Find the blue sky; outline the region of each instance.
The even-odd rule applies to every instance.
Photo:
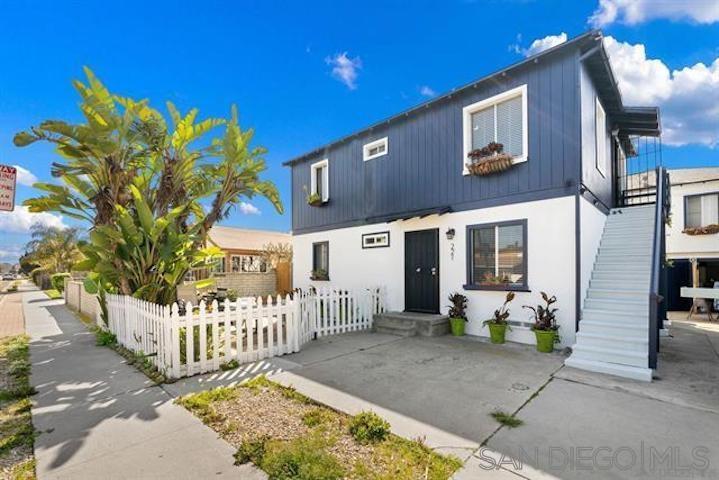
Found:
[[[4,2],[0,26],[0,163],[21,166],[40,180],[49,180],[49,166],[55,157],[50,147],[38,145],[19,150],[12,145],[12,134],[49,118],[80,120],[72,78],[82,78],[82,65],[89,65],[114,93],[149,99],[158,107],[169,99],[182,109],[198,106],[203,116],[227,116],[232,102],[239,106],[242,125],[256,128],[255,142],[269,149],[267,177],[277,183],[287,208],[289,200],[289,172],[280,162],[521,59],[526,54],[597,26],[614,42],[607,47],[617,68],[626,103],[660,104],[669,135],[665,135],[664,160],[670,167],[719,165],[719,6],[717,1],[619,0],[557,1],[510,0],[371,2],[311,2],[239,1],[167,2],[158,0],[150,2]],[[21,211],[0,216],[0,260],[14,259],[28,238],[27,225],[36,220]],[[266,201],[254,199],[255,213],[235,212],[225,225],[289,231],[290,215],[278,216]],[[31,186],[19,186],[18,203],[34,194]],[[45,215],[39,221],[73,223]]]

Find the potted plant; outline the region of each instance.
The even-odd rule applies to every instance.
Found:
[[[448,314],[452,333],[455,336],[463,336],[465,331],[465,324],[467,321],[466,313],[467,303],[467,297],[459,293],[455,292],[448,297],[450,302]]]
[[[507,170],[513,165],[512,160],[512,155],[503,152],[503,144],[495,142],[491,142],[484,147],[475,149],[468,153],[468,157],[469,161],[466,166],[469,172],[474,175],[478,175],[482,176]]]
[[[515,297],[515,292],[508,292],[504,302],[500,308],[494,311],[493,318],[484,321],[483,325],[488,327],[490,331],[490,337],[491,343],[497,344],[501,344],[505,343],[506,330],[512,330],[508,323],[508,319],[510,314],[509,304]]]
[[[700,235],[709,235],[719,233],[719,224],[712,224],[702,227],[689,227],[684,229],[682,233],[693,236]]]
[[[303,189],[306,195],[306,200],[308,205],[317,207],[322,206],[326,203],[318,193],[309,193],[305,184],[303,187]]]
[[[532,329],[535,333],[537,351],[547,353],[552,353],[555,343],[559,342],[559,338],[558,331],[559,327],[556,322],[556,317],[555,312],[559,309],[551,307],[557,301],[556,296],[549,297],[545,292],[540,292],[545,305],[538,305],[535,307],[526,305],[522,307],[533,311],[534,323]]]

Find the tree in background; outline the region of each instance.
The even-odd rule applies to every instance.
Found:
[[[278,263],[291,263],[293,254],[292,245],[288,243],[280,243],[282,242],[274,243],[271,242],[264,245],[261,254],[267,264],[273,268],[276,268]]]
[[[111,94],[89,69],[85,69],[87,84],[75,80],[74,85],[81,97],[80,109],[86,120],[78,125],[52,119],[15,136],[14,143],[21,148],[39,140],[54,143],[62,161],[53,163],[52,175],[62,180],[62,185],[43,183],[34,184],[45,195],[25,201],[31,212],[53,211],[88,221],[91,225],[88,243],[82,249],[86,259],[77,267],[91,272],[85,285],[90,290],[99,290],[102,302],[104,291],[113,291],[165,304],[175,301],[177,286],[190,269],[209,262],[217,253],[214,248],[205,248],[207,233],[216,222],[226,217],[242,199],[259,195],[268,199],[281,214],[283,210],[275,184],[259,179],[266,168],[263,147],[250,147],[254,131],[241,129],[234,106],[229,120],[211,118],[197,122],[197,110],[193,109],[183,116],[171,103],[167,103],[171,127],[160,112],[150,107],[147,100],[136,100]],[[210,130],[224,127],[222,137],[205,138]]]
[[[25,247],[27,253],[24,257],[24,261],[29,264],[35,265],[33,271],[45,273],[49,275],[57,273],[69,272],[72,266],[81,260],[83,256],[79,248],[79,230],[75,228],[64,228],[48,227],[38,224],[31,226],[31,233],[32,239]]]

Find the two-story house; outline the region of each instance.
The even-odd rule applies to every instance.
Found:
[[[621,250],[623,229],[630,235],[641,229],[635,249],[652,251],[654,206],[625,208],[611,232],[607,220],[612,209],[632,202],[621,181],[630,171],[626,160],[633,155],[632,135],[659,136],[660,129],[658,108],[624,106],[599,31],[592,31],[284,163],[292,168],[293,284],[298,287],[331,285],[346,288],[385,285],[390,310],[446,314],[449,294],[460,291],[468,296],[468,334],[489,335],[483,324],[502,303],[507,291],[517,292],[511,307],[511,341],[534,343],[528,312],[520,307],[541,303],[540,292],[556,295],[562,346],[575,346],[574,366],[647,379],[651,364],[647,337],[651,258]],[[639,325],[631,333],[641,339],[636,357],[614,359],[614,353],[626,347],[608,348],[617,318]],[[618,280],[639,281],[637,296],[612,303]],[[578,335],[582,309],[593,311],[594,330]],[[600,242],[607,235],[602,276],[592,276],[599,263]]]

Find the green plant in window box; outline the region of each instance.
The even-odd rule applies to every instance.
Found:
[[[467,302],[468,300],[466,296],[456,292],[447,297],[450,302],[448,314],[452,333],[455,336],[464,336],[465,325],[468,320],[466,314]]]
[[[544,292],[540,292],[545,305],[538,305],[535,307],[526,305],[522,307],[533,311],[534,323],[532,329],[535,333],[537,344],[537,351],[545,353],[551,353],[554,348],[554,344],[559,342],[560,338],[558,334],[559,327],[556,322],[556,311],[559,309],[551,307],[557,300],[555,295],[550,297]]]
[[[505,343],[506,331],[511,329],[508,320],[510,315],[509,304],[515,297],[515,292],[508,292],[504,302],[500,308],[494,311],[493,318],[484,321],[482,326],[487,326],[490,331],[490,339],[493,344],[501,344]]]
[[[313,206],[321,206],[326,203],[318,193],[309,193],[306,185],[302,187],[305,192],[308,205]]]
[[[323,269],[316,269],[311,271],[310,279],[314,281],[325,281],[329,280],[329,276],[327,271]]]
[[[486,272],[483,277],[483,278],[480,282],[480,286],[495,286],[512,283],[510,278],[506,274],[494,275],[488,272]]]

